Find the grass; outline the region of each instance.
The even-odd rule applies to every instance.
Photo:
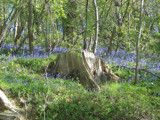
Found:
[[[5,56],[1,56],[0,71],[0,88],[5,91],[9,90],[18,99],[22,98],[26,100],[27,105],[36,111],[36,115],[35,119],[40,120],[46,119],[47,120],[66,120],[64,119],[73,120],[118,120],[122,119],[127,120],[140,120],[144,119],[155,120],[159,120],[158,116],[160,115],[160,80],[148,73],[140,72],[140,78],[138,86],[133,84],[134,70],[125,69],[119,68],[113,68],[113,71],[120,76],[123,80],[123,82],[109,82],[105,84],[101,85],[102,91],[100,92],[95,91],[91,91],[83,86],[77,81],[75,81],[70,78],[54,78],[50,76],[48,77],[45,76],[44,71],[50,61],[53,61],[57,56],[53,55],[48,58],[20,58],[16,57],[8,60],[9,57]]]

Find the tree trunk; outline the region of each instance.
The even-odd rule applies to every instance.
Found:
[[[95,11],[95,20],[96,24],[95,31],[95,38],[92,51],[94,52],[92,53],[95,53],[97,48],[98,40],[99,24],[99,19],[98,8],[96,0],[93,0],[94,7]]]
[[[85,23],[86,21],[85,33],[83,45],[83,46],[84,51],[87,47],[86,38],[87,38],[87,34],[88,22],[88,0],[86,0],[86,18]],[[82,31],[83,31],[83,30],[82,29]]]
[[[14,40],[17,35],[18,28],[19,22],[18,24],[19,20],[17,19],[14,24],[14,38],[13,36]]]
[[[66,42],[68,42],[72,44],[74,44],[74,33],[73,33],[75,29],[74,26],[74,20],[77,16],[76,12],[77,8],[77,2],[72,0],[68,0],[67,4],[66,5],[66,10],[67,8],[66,12],[67,10],[66,16],[67,17],[63,19],[63,31],[64,29],[63,34],[64,34],[63,38],[67,37],[66,38]]]
[[[57,37],[56,36],[57,41],[55,43],[55,47],[57,47],[60,41],[59,37],[60,39],[58,32],[58,25],[57,27],[56,22],[53,21],[53,18],[50,8],[48,8],[48,13],[50,17],[51,23],[53,29],[51,30],[54,31],[54,29],[56,33],[55,33]],[[53,48],[52,47],[52,49],[53,49]]]
[[[138,78],[139,80],[138,76],[139,72],[138,73],[139,69],[139,44],[141,36],[142,28],[142,20],[143,8],[144,0],[141,0],[140,11],[139,25],[138,28],[138,37],[136,43],[136,63],[135,76],[135,84],[139,83],[138,82]]]
[[[28,9],[29,13],[28,20],[28,30],[29,44],[29,50],[30,54],[32,54],[34,50],[33,41],[34,37],[33,39],[33,9],[32,0],[29,0],[28,3]]]
[[[80,22],[81,22],[81,32],[83,37],[83,49],[85,50],[87,48],[87,43],[86,43],[86,33],[85,32],[87,31],[85,30],[85,22],[83,21],[83,18],[82,15],[80,15]],[[86,26],[87,26],[87,23],[86,23]],[[85,31],[85,32],[84,31]]]
[[[92,40],[92,35],[90,35],[90,39],[88,47],[88,50],[91,50]]]
[[[17,31],[17,33],[14,40],[14,44],[17,45],[18,38],[19,40],[21,36],[24,29],[24,27],[22,26],[20,26]]]
[[[102,59],[99,58],[94,55],[93,53],[85,51],[81,51],[81,52],[76,51],[74,52],[65,52],[58,55],[56,61],[51,62],[49,65],[48,69],[48,73],[56,75],[59,74],[63,77],[63,76],[67,77],[71,76],[75,78],[77,78],[78,76],[80,83],[81,83],[86,86],[87,86],[92,89],[95,89],[100,90],[99,84],[102,84],[103,82],[110,81],[114,81],[119,80],[119,76],[118,78],[109,68]]]
[[[3,23],[2,18],[2,13],[3,15],[2,10],[2,2],[0,0],[0,33],[1,35]]]
[[[65,34],[66,36],[65,29],[65,22],[63,21],[65,21],[63,17],[62,19],[62,23],[63,35],[63,40],[65,43]]]
[[[108,52],[107,50],[107,55],[110,54],[112,47],[113,40],[116,34],[116,27],[114,27],[112,33],[109,43]]]
[[[47,33],[45,31],[45,26],[42,20],[41,22],[41,26],[43,35],[45,39],[45,47],[46,51],[50,50],[48,49],[49,43],[48,42]]]
[[[20,39],[23,31],[25,27],[26,23],[26,21],[24,19],[25,15],[23,11],[22,11],[19,18],[21,19],[17,22],[19,22],[18,25],[17,33],[14,39],[14,44],[17,45],[18,38],[19,39]]]
[[[13,54],[17,54],[17,53],[24,44],[26,40],[28,37],[28,35],[25,35],[21,42],[16,50],[11,53]]]
[[[20,14],[23,8],[22,6],[20,9],[16,10],[14,14],[11,19],[11,20],[5,27],[2,31],[0,35],[0,49],[2,44],[2,43],[4,39],[5,38],[7,33],[9,29],[15,21],[16,21]]]

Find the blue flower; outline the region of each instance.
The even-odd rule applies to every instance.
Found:
[[[60,74],[58,73],[56,76],[56,77],[61,78]]]
[[[19,83],[21,83],[22,79],[23,78],[20,78]]]
[[[88,88],[88,92],[91,92],[91,90],[92,89]]]
[[[26,86],[27,85],[27,81],[26,79],[24,85]]]
[[[158,92],[157,94],[156,92],[154,96],[158,96]]]

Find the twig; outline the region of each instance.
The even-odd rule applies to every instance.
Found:
[[[159,76],[156,74],[150,71],[145,68],[139,68],[139,70],[147,72],[155,76],[160,79],[160,76]],[[134,67],[127,66],[121,65],[117,65],[112,67],[123,67],[129,69],[137,69]]]

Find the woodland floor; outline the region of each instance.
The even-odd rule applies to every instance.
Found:
[[[106,49],[98,49],[96,54],[101,58],[103,58],[110,67],[122,80],[121,82],[109,82],[101,85],[102,91],[100,92],[96,91],[92,91],[86,88],[78,82],[78,78],[74,81],[71,77],[67,78],[63,77],[58,74],[54,78],[52,74],[46,76],[45,69],[48,64],[56,58],[57,54],[67,50],[63,48],[59,48],[55,49],[53,53],[49,56],[44,52],[42,48],[37,47],[34,51],[38,51],[33,55],[28,55],[25,49],[23,52],[16,55],[6,54],[7,52],[6,48],[1,51],[0,60],[0,87],[6,94],[14,105],[21,109],[23,116],[28,119],[35,119],[40,120],[44,118],[48,120],[52,119],[59,120],[69,119],[74,120],[78,119],[109,120],[115,120],[119,119],[128,120],[160,120],[160,79],[157,77],[160,76],[160,60],[159,56],[146,55],[142,55],[140,61],[140,67],[141,69],[145,68],[147,71],[140,70],[139,75],[139,80],[137,85],[134,85],[134,74],[135,60],[135,54],[122,51],[119,51],[116,53],[113,51],[111,55],[106,56]]]

